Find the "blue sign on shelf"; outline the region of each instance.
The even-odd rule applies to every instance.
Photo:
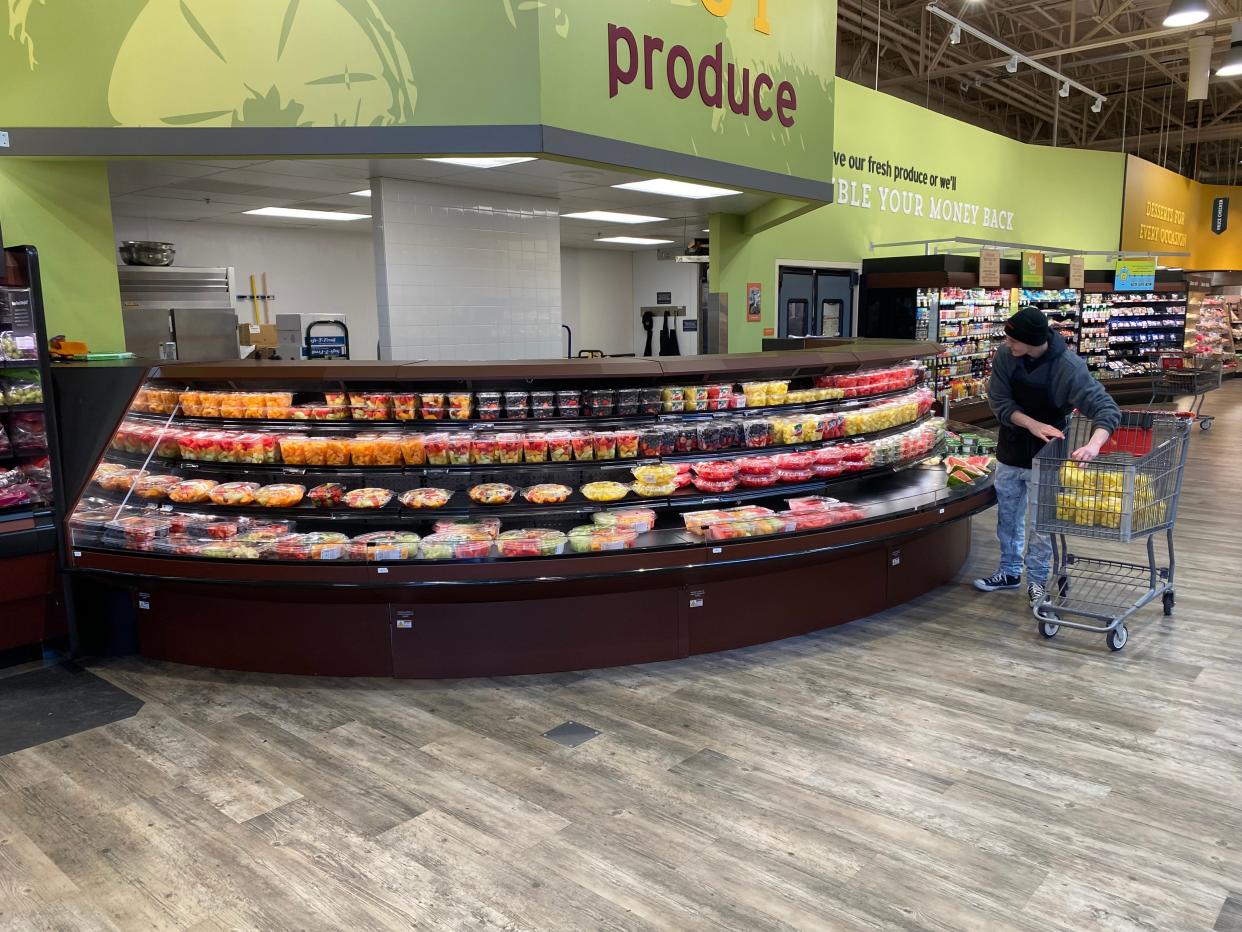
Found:
[[[346,355],[347,347],[347,338],[343,335],[334,335],[330,336],[309,336],[309,358],[342,358]]]

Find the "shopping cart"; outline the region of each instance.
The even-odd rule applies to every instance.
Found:
[[[1206,394],[1221,387],[1223,371],[1221,356],[1202,356],[1191,353],[1160,356],[1159,367],[1153,375],[1152,402],[1175,402],[1179,397],[1192,396],[1189,412],[1194,415],[1202,430],[1210,430],[1214,417],[1201,413]]]
[[[1044,599],[1032,607],[1042,637],[1053,638],[1062,626],[1105,634],[1110,650],[1120,650],[1128,641],[1127,619],[1146,605],[1161,597],[1165,615],[1173,614],[1175,558],[1173,532],[1193,417],[1174,413],[1125,411],[1120,426],[1096,460],[1084,464],[1071,459],[1071,452],[1089,443],[1093,428],[1092,422],[1075,414],[1063,439],[1049,442],[1034,459],[1030,517],[1033,530],[1052,535],[1053,576]],[[1071,536],[1118,543],[1146,539],[1147,565],[1082,557],[1070,552],[1065,539]],[[1168,550],[1168,566],[1157,567],[1154,537],[1164,531]]]

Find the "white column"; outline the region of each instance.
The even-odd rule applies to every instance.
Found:
[[[564,355],[560,291],[560,233],[557,201],[551,199],[387,178],[372,179],[372,208],[375,232],[376,280],[381,356],[387,359],[491,359],[554,358]]]

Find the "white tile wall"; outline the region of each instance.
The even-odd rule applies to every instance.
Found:
[[[556,200],[387,178],[372,179],[372,205],[375,227],[376,283],[382,358],[394,359],[492,359],[551,358],[565,355],[561,326],[560,227]]]

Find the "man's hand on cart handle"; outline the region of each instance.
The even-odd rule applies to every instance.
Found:
[[[1088,444],[1074,451],[1071,455],[1071,459],[1082,462],[1090,462],[1099,456],[1102,447],[1109,437],[1108,431],[1097,428],[1093,433],[1092,437]]]
[[[1046,442],[1064,438],[1063,432],[1053,426],[1038,421],[1023,413],[1019,412],[1012,415],[1011,420],[1016,426],[1026,429],[1037,438]]]

